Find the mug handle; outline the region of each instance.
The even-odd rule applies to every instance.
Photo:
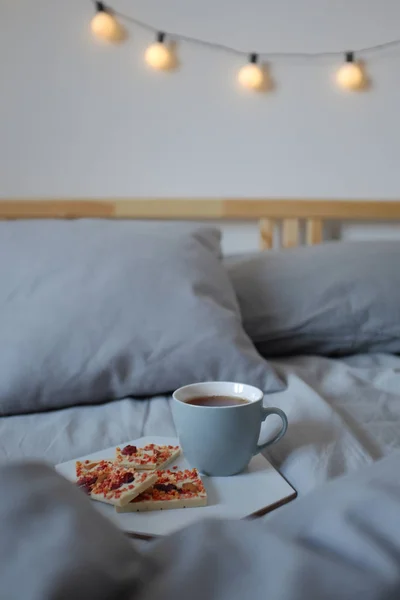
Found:
[[[269,415],[273,414],[277,415],[281,418],[282,422],[282,427],[278,433],[270,440],[262,444],[257,444],[254,454],[255,455],[259,453],[267,447],[275,443],[281,439],[285,434],[287,430],[288,426],[288,422],[286,414],[282,410],[278,408],[273,407],[269,408],[262,407],[262,421],[264,421]]]

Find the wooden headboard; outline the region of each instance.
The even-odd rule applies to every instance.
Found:
[[[0,200],[0,220],[14,219],[57,218],[67,219],[82,218],[187,220],[211,220],[258,221],[260,232],[260,244],[262,248],[271,248],[273,244],[273,235],[276,228],[280,229],[281,246],[286,247],[298,246],[300,242],[300,225],[305,221],[306,233],[305,240],[307,244],[312,245],[320,243],[323,237],[323,225],[325,221],[333,220],[344,221],[400,221],[400,201],[354,200],[262,199],[226,198],[132,199],[60,199],[44,200],[24,199]]]

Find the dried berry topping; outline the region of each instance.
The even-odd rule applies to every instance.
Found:
[[[154,489],[155,489],[166,492],[170,492],[174,490],[178,490],[177,486],[174,486],[176,485],[170,483],[168,484],[161,484],[159,483],[154,485]]]
[[[121,454],[126,456],[130,456],[137,453],[137,447],[132,445],[127,445],[122,449]]]
[[[134,481],[134,474],[130,472],[128,472],[122,475],[122,483],[130,483]]]
[[[123,484],[127,484],[133,482],[134,480],[134,475],[131,473],[127,472],[127,473],[122,474],[118,479],[111,484],[110,489],[113,490],[117,489],[123,485]]]
[[[83,491],[89,495],[93,487],[97,480],[97,477],[89,476],[85,476],[87,477],[81,477],[77,482],[77,486]]]

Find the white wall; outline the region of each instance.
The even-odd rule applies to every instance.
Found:
[[[143,53],[153,36],[132,25],[128,42],[119,47],[110,47],[92,39],[88,24],[95,11],[90,0],[0,0],[0,196],[5,197],[32,196],[256,196],[400,198],[400,49],[372,56],[368,61],[368,72],[374,84],[369,92],[349,95],[338,90],[331,79],[336,65],[332,61],[308,62],[280,62],[271,66],[277,89],[269,95],[251,94],[237,88],[235,77],[241,62],[240,57],[182,43],[178,50],[182,65],[177,73],[151,72],[143,62]],[[232,45],[248,50],[306,51],[356,48],[399,37],[400,7],[398,0],[201,0],[110,0],[111,6],[162,28]],[[248,244],[238,237],[238,249]]]

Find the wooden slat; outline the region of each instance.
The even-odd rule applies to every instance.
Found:
[[[299,223],[298,219],[284,219],[282,225],[282,247],[287,248],[298,246],[299,242]]]
[[[323,223],[321,219],[308,219],[306,223],[306,241],[307,245],[316,245],[321,243],[323,239]]]
[[[78,199],[68,200],[0,200],[0,219],[63,218],[63,219],[92,217],[93,218],[150,219],[218,219],[223,218],[223,206],[221,201],[208,199],[200,200],[169,199],[165,199],[89,200]]]
[[[41,218],[78,218],[82,217],[115,218],[174,219],[215,219],[238,220],[280,219],[299,218],[303,219],[368,220],[400,220],[400,201],[336,200],[279,199],[211,198],[183,198],[173,199],[163,198],[71,199],[62,198],[58,199],[18,199],[0,200],[0,219]]]
[[[274,225],[274,221],[270,219],[263,219],[259,221],[260,241],[260,245],[261,249],[270,249],[273,247]]]
[[[292,199],[228,200],[224,200],[224,218],[239,219],[248,219],[271,218],[275,219],[294,218],[306,219],[311,218],[320,218],[324,220],[332,219],[337,220],[400,220],[400,200],[391,201],[347,200],[336,200],[332,199],[322,200]]]
[[[168,199],[144,199],[132,201],[119,200],[115,202],[115,217],[120,218],[173,219],[219,219],[224,218],[224,205],[222,200],[218,199]]]
[[[43,218],[58,218],[95,217],[113,217],[113,205],[105,201],[67,201],[63,200],[41,201],[0,201],[0,219],[20,219]]]

